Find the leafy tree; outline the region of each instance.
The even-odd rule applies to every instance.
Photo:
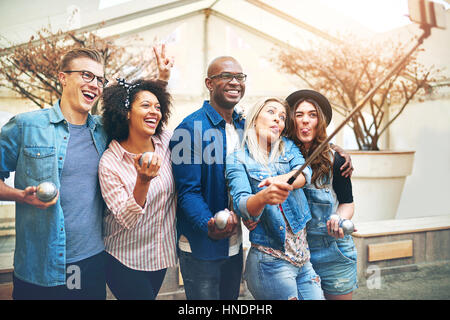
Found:
[[[91,32],[86,32],[78,34],[72,31],[66,32],[61,31],[52,32],[50,26],[38,31],[36,36],[31,37],[27,44],[10,48],[0,49],[0,85],[10,89],[24,98],[28,99],[41,108],[51,106],[61,97],[62,89],[58,79],[58,68],[62,55],[73,48],[86,47],[95,48],[102,53],[105,61],[105,68],[106,76],[110,81],[122,76],[127,79],[139,77],[155,78],[157,74],[156,62],[152,55],[148,55],[146,51],[115,43],[115,37],[102,38]],[[96,105],[91,112],[95,113],[99,112]],[[138,43],[139,39],[135,39],[134,43]],[[147,48],[151,48],[150,44],[146,46]]]
[[[375,41],[371,39],[359,39],[354,35],[341,35],[336,43],[313,41],[298,49],[284,49],[278,50],[272,60],[281,70],[298,78],[309,87],[324,94],[330,101],[335,111],[346,117],[383,76],[387,74],[393,65],[398,61],[403,58],[413,40],[407,41],[395,41],[391,38]],[[426,67],[419,63],[417,57],[422,48],[411,54],[399,70],[381,86],[363,108],[353,116],[349,123],[353,131],[360,150],[379,150],[378,144],[380,137],[387,129],[400,115],[413,98],[423,99],[424,95],[430,90],[430,83],[434,82],[440,70],[430,67]],[[398,109],[387,119],[390,105],[399,105]]]

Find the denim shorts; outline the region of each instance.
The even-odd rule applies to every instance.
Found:
[[[352,237],[348,235],[341,239],[335,239],[329,236],[315,236],[309,235],[307,239],[311,255],[311,262],[315,270],[319,275],[321,279],[323,291],[328,294],[337,295],[347,294],[353,291],[358,287],[357,280],[357,254]]]
[[[286,300],[295,298],[301,300],[323,300],[324,296],[320,284],[320,277],[316,274],[309,261],[301,267],[296,266],[284,260],[276,258],[272,256],[262,252],[252,246],[247,257],[244,278],[247,282],[248,289],[256,300]]]

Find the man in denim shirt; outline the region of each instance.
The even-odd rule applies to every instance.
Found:
[[[242,73],[241,65],[233,57],[218,57],[211,62],[205,82],[210,94],[210,100],[204,102],[202,108],[185,118],[175,130],[171,143],[173,172],[178,193],[177,213],[178,248],[181,271],[183,278],[187,299],[238,299],[243,262],[240,224],[235,214],[231,215],[225,228],[221,230],[215,227],[213,216],[217,212],[226,208],[230,208],[230,204],[225,179],[225,156],[240,146],[239,131],[242,131],[244,122],[236,112],[234,108],[244,95],[246,75]]]
[[[13,299],[105,299],[106,295],[103,256],[104,246],[101,234],[103,203],[98,185],[98,162],[108,143],[98,116],[91,116],[89,112],[101,95],[107,81],[104,77],[103,59],[99,51],[87,49],[76,49],[69,52],[63,57],[60,68],[59,79],[63,89],[61,99],[52,108],[21,114],[14,117],[0,130],[0,200],[16,201],[16,245],[14,257]],[[51,181],[58,187],[59,194],[53,201],[45,203],[36,198],[36,186],[45,181]],[[15,188],[8,187],[3,181],[15,170]]]

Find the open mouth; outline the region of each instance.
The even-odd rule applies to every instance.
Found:
[[[225,90],[225,94],[226,93],[230,96],[235,97],[239,97],[241,92],[240,90],[236,89],[228,89],[230,90]]]
[[[280,130],[281,129],[277,126],[273,126],[269,128],[272,129],[270,130],[276,134],[279,134]]]
[[[85,99],[89,102],[93,102],[97,96],[98,95],[94,93],[89,91],[83,90],[82,93]]]
[[[144,119],[144,121],[148,126],[152,128],[156,128],[158,122],[156,118],[148,118]]]
[[[304,135],[308,135],[310,131],[310,129],[308,128],[303,128],[302,130],[301,128],[301,133]]]

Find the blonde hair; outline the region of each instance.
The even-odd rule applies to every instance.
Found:
[[[97,62],[103,65],[104,65],[104,59],[102,53],[95,49],[87,48],[77,48],[69,51],[62,57],[59,67],[59,71],[65,71],[70,67],[70,63],[74,60],[78,58],[88,58]]]
[[[252,158],[259,163],[266,166],[278,158],[279,156],[284,154],[284,143],[281,138],[281,134],[286,130],[286,127],[280,135],[280,138],[272,144],[271,151],[269,155],[261,147],[258,142],[258,139],[255,128],[255,123],[261,111],[268,102],[274,101],[284,106],[287,112],[288,108],[287,103],[283,100],[273,97],[268,97],[261,99],[249,109],[246,115],[246,119],[242,142],[242,148],[246,145]],[[288,122],[286,119],[285,124],[287,126]]]

